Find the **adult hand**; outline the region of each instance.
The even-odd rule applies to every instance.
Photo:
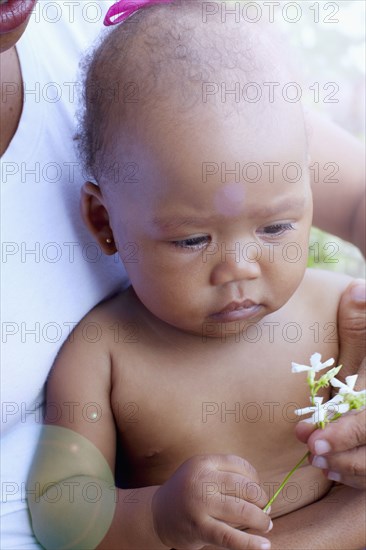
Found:
[[[299,440],[307,444],[311,453],[310,460],[314,466],[322,469],[328,478],[362,490],[366,488],[366,410],[349,412],[333,424],[328,424],[324,430],[314,428],[311,424],[300,422],[296,427],[296,434]],[[365,281],[359,280],[350,284],[343,295],[340,304],[338,315],[338,322],[340,342],[340,357],[338,363],[344,365],[341,372],[342,377],[357,373],[359,374],[355,390],[366,389],[366,285]]]

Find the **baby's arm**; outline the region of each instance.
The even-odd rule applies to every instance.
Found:
[[[255,491],[256,471],[242,458],[223,455],[210,455],[192,458],[183,464],[164,485],[130,490],[117,489],[114,484],[114,474],[116,443],[116,427],[110,402],[114,375],[110,357],[110,319],[103,319],[103,313],[91,314],[76,329],[59,354],[47,385],[46,425],[28,482],[28,498],[35,534],[45,548],[93,548],[119,550],[142,549],[164,550],[174,547],[188,550],[209,544],[234,550],[263,548],[268,539],[239,531],[236,527],[249,527],[265,533],[271,521],[261,510],[268,498],[258,487]],[[106,329],[97,343],[91,343],[93,324]]]
[[[349,487],[336,485],[324,498],[308,506],[274,520],[274,528],[269,537],[271,541],[272,550],[314,550],[363,550],[366,545],[366,533],[365,528],[366,506],[365,492]]]
[[[119,536],[119,543],[110,544],[111,548],[143,548],[166,549],[154,532],[150,510],[152,498],[158,487],[151,487],[137,491],[135,497],[131,492],[115,489],[114,474],[116,443],[116,428],[110,402],[112,386],[112,376],[109,338],[111,333],[102,314],[92,313],[80,323],[62,349],[52,370],[47,386],[46,424],[28,483],[28,498],[35,534],[45,548],[96,548],[111,530]],[[94,336],[93,327],[102,327],[102,334],[97,343],[91,343]]]

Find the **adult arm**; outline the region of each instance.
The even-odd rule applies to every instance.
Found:
[[[363,144],[350,134],[337,125],[315,112],[309,111],[307,115],[307,121],[309,136],[310,171],[314,201],[314,224],[321,229],[338,236],[358,246],[364,255],[366,255],[365,210],[365,156]]]

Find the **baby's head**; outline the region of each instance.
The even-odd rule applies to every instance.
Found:
[[[273,30],[263,23],[238,22],[233,16],[222,23],[222,14],[204,18],[205,1],[178,1],[142,9],[111,32],[96,51],[87,67],[85,105],[81,136],[82,148],[88,169],[99,185],[85,184],[83,195],[83,213],[88,225],[107,254],[119,252],[136,293],[148,310],[159,319],[188,332],[222,334],[215,327],[232,324],[238,331],[283,306],[297,289],[304,275],[312,213],[312,202],[307,165],[307,144],[302,107],[283,92],[292,80]]]

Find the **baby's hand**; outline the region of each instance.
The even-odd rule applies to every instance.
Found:
[[[270,517],[261,510],[269,499],[258,483],[258,477],[254,468],[242,458],[232,455],[207,455],[193,457],[180,466],[168,481],[161,486],[155,494],[152,505],[155,530],[159,538],[167,547],[179,550],[197,550],[209,544],[215,547],[233,550],[243,550],[248,549],[257,550],[270,548],[270,542],[265,538],[243,532],[237,529],[251,528],[266,533],[271,529]]]

